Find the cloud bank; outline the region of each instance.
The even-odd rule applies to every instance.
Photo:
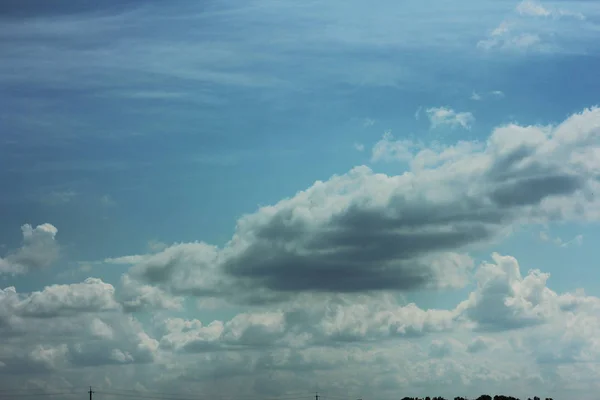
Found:
[[[493,253],[490,261],[476,267],[477,287],[452,309],[426,309],[400,300],[390,293],[370,294],[303,295],[276,307],[261,307],[238,313],[227,319],[202,320],[188,317],[156,314],[149,326],[144,326],[117,303],[121,289],[91,277],[81,283],[49,286],[39,292],[19,294],[13,286],[0,291],[0,356],[3,380],[3,389],[21,393],[25,390],[66,391],[81,386],[80,381],[93,382],[97,391],[119,395],[133,383],[144,390],[177,393],[199,390],[210,393],[214,390],[233,397],[244,385],[254,395],[282,395],[294,390],[298,398],[310,398],[310,382],[320,375],[320,391],[334,395],[359,395],[375,390],[385,398],[418,391],[422,384],[447,396],[458,391],[472,396],[511,384],[515,395],[524,395],[542,382],[549,394],[565,394],[560,389],[578,375],[579,379],[569,390],[585,395],[584,389],[594,385],[588,367],[600,361],[600,349],[596,339],[600,331],[600,299],[579,292],[559,294],[547,287],[550,275],[535,269],[524,275],[516,258]],[[66,398],[81,397],[81,392],[65,393]],[[514,371],[514,362],[520,363],[521,371]],[[100,370],[105,378],[94,376]]]

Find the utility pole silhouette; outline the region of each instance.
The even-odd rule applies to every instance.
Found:
[[[93,393],[92,388],[91,385],[88,394],[89,392],[89,400],[92,400],[92,396],[94,392]]]
[[[317,391],[315,395],[315,400],[319,400],[319,396],[320,397]]]

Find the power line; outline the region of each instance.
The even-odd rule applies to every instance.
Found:
[[[320,395],[318,396],[322,399],[344,400],[347,400],[353,397],[345,396],[333,395],[327,394],[323,394],[325,395]]]
[[[95,390],[90,386],[87,391],[90,400],[93,400],[93,394],[137,399],[158,400],[199,400],[196,396],[191,395],[185,396],[176,393],[154,392],[144,392],[132,389],[117,389]],[[6,389],[0,389],[0,399],[18,397],[46,397],[70,395],[74,395],[83,391],[83,388],[72,388],[54,392],[44,392],[37,388],[23,389],[14,390]],[[221,399],[240,400],[310,400],[312,396],[309,392],[290,392],[277,396],[263,397],[259,395],[242,395],[226,396],[220,397]],[[314,400],[321,400],[331,398],[334,400],[347,400],[347,397],[329,396],[331,395],[322,396],[317,393]]]
[[[353,400],[357,398],[357,397],[346,395],[348,394],[344,395],[331,394],[327,392],[320,392],[322,393],[318,396],[322,399],[324,399],[331,398],[329,399],[347,400],[351,399]]]
[[[122,397],[141,399],[169,400],[197,400],[197,397],[184,397],[180,396],[152,394],[134,393],[125,393],[116,391],[112,391],[96,390],[94,393],[98,394]],[[255,397],[255,399],[272,400],[301,400],[305,399],[308,400],[311,398],[307,395],[303,396],[289,397],[273,397],[269,398],[259,397]]]
[[[191,397],[173,397],[161,395],[152,395],[142,394],[128,393],[124,393],[109,391],[101,391],[99,390],[94,393],[100,394],[116,396],[121,397],[135,398],[142,399],[151,399],[174,400],[198,400]]]
[[[0,397],[6,397],[10,396],[11,398],[14,397],[34,397],[51,396],[55,396],[72,394],[76,394],[78,392],[65,392],[49,393],[45,392],[47,393],[0,393]]]
[[[12,393],[16,393],[17,394],[26,392],[45,393],[56,393],[54,392],[47,392],[42,390],[44,389],[36,388],[21,388],[17,389],[0,389],[0,394]],[[70,387],[72,388],[58,388],[57,387],[56,392],[61,391],[61,393],[65,391],[75,392],[79,392],[84,389],[82,388],[74,388]]]
[[[263,397],[257,394],[250,397],[226,396],[217,396],[216,399],[221,400],[312,400],[313,396],[309,394],[307,395],[292,397]]]
[[[277,396],[265,397],[253,394],[229,396],[217,396],[220,398],[227,398],[231,397],[237,399],[249,398],[254,399],[260,398],[261,399],[286,399],[307,398],[311,398],[312,396],[310,392],[300,391],[295,392],[290,392]],[[181,398],[187,396],[180,393],[168,392],[146,391],[131,389],[105,388],[107,389],[97,388],[102,392],[110,392],[112,393],[123,392],[127,394],[137,394],[145,396],[164,396]],[[196,396],[192,394],[189,395],[194,398],[192,399],[197,400]]]

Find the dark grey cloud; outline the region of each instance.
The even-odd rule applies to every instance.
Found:
[[[529,177],[515,180],[503,183],[491,193],[491,197],[500,207],[509,207],[533,205],[537,205],[546,197],[565,195],[571,195],[577,191],[585,188],[586,182],[583,177],[564,173],[557,173],[557,175]]]
[[[427,255],[460,250],[493,238],[510,225],[544,213],[541,204],[547,199],[563,199],[567,202],[593,183],[589,169],[575,168],[567,162],[598,132],[594,124],[575,142],[569,140],[560,151],[558,145],[579,128],[568,121],[549,135],[536,128],[504,127],[494,132],[486,148],[479,152],[467,152],[434,168],[393,177],[374,174],[364,169],[357,169],[348,174],[314,186],[291,199],[247,217],[238,228],[232,247],[235,251],[223,264],[226,273],[236,278],[253,279],[260,285],[276,291],[303,291],[310,290],[344,292],[397,289],[406,290],[424,287],[443,277],[443,272],[433,270],[423,258]],[[591,122],[598,118],[598,110],[585,114]],[[327,201],[326,196],[335,196],[339,204]]]
[[[403,227],[402,216],[385,215],[386,210],[382,210],[377,215],[368,209],[363,216],[361,210],[350,208],[317,229],[293,230],[278,221],[264,227],[258,227],[252,232],[259,238],[254,245],[233,256],[223,265],[225,272],[232,276],[256,280],[270,289],[278,291],[304,291],[309,290],[339,292],[353,292],[390,289],[409,290],[426,286],[438,278],[428,264],[418,258],[429,253],[456,249],[479,240],[484,240],[494,233],[484,225],[476,225],[468,222],[458,225],[455,231],[443,232],[439,222],[432,217],[429,224],[434,229],[427,229],[428,222],[418,222],[413,216],[411,224],[421,227],[421,232],[413,230],[408,226]],[[297,241],[301,248],[292,245]],[[358,221],[366,221],[362,227]]]

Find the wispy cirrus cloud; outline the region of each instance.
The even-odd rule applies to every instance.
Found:
[[[41,197],[41,202],[48,205],[60,205],[69,203],[79,194],[72,190],[66,190],[64,191],[53,191]]]
[[[365,118],[363,122],[363,127],[369,127],[373,126],[376,122],[374,119],[370,118]]]
[[[476,101],[482,101],[490,97],[498,98],[504,98],[505,96],[504,92],[503,92],[499,90],[495,90],[486,93],[476,92],[478,91],[473,91],[470,97],[471,100]]]
[[[577,235],[569,240],[565,240],[562,238],[557,236],[553,237],[546,231],[540,231],[539,236],[540,240],[551,243],[559,247],[563,247],[564,248],[572,246],[581,246],[583,242],[583,235]]]
[[[562,9],[550,8],[545,7],[540,3],[536,1],[532,0],[524,0],[517,5],[516,10],[518,14],[526,16],[541,17],[566,18],[573,18],[581,20],[585,20],[585,16],[579,12],[574,12]]]
[[[486,50],[501,49],[499,50],[550,52],[573,51],[561,45],[561,34],[568,35],[574,34],[578,30],[572,28],[572,24],[580,23],[586,19],[584,13],[558,8],[545,7],[542,3],[532,0],[523,0],[515,8],[512,16],[505,19],[488,34],[487,38],[480,40],[477,44],[478,48]],[[585,29],[580,24],[580,30]]]
[[[532,33],[520,33],[514,34],[507,24],[503,24],[494,30],[487,39],[482,40],[477,43],[477,47],[487,50],[498,48],[498,49],[509,50],[526,50],[535,48],[542,43],[542,39],[538,34]]]
[[[364,144],[360,143],[354,143],[354,146],[355,150],[360,151],[358,152],[362,152],[366,149],[365,148]]]

